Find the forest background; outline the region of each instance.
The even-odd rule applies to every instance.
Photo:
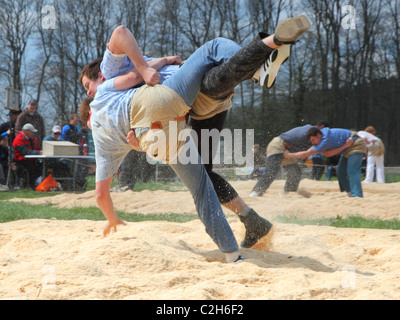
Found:
[[[264,148],[272,138],[294,127],[325,120],[333,127],[362,130],[369,125],[374,126],[386,145],[385,166],[399,165],[400,131],[397,126],[399,122],[400,74],[400,1],[396,0],[154,0],[0,0],[0,100],[5,105],[7,87],[21,90],[21,109],[25,108],[29,99],[34,98],[39,101],[39,111],[45,119],[48,132],[53,125],[68,120],[69,114],[77,112],[80,103],[85,96],[85,92],[78,82],[79,75],[84,65],[103,54],[113,29],[122,23],[133,32],[144,55],[151,57],[178,55],[185,59],[196,49],[208,40],[221,36],[231,39],[242,45],[247,43],[260,31],[273,32],[278,22],[289,16],[306,14],[313,26],[292,49],[291,58],[281,69],[274,87],[270,90],[265,90],[249,81],[238,86],[233,108],[229,112],[225,127],[232,129],[254,129],[256,142]],[[7,109],[0,108],[0,122],[7,121]]]

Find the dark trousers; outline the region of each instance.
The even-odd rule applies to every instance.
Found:
[[[213,166],[212,161],[217,151],[219,144],[212,145],[212,141],[211,136],[208,141],[208,159],[202,159],[205,164],[205,168],[211,180],[219,200],[221,204],[226,203],[238,196],[236,190],[225,179],[215,172],[213,170]],[[202,155],[201,148],[202,143],[201,136],[201,129],[208,129],[206,130],[216,129],[220,132],[223,128],[223,126],[227,113],[227,111],[215,115],[211,118],[203,120],[199,120],[191,119],[190,124],[193,130],[197,133],[198,139],[198,150],[201,156]]]
[[[313,158],[312,160],[313,164],[311,176],[311,179],[316,180],[320,180],[325,170],[324,162],[322,158]]]
[[[267,190],[275,179],[281,167],[283,159],[283,154],[274,154],[267,158],[266,166],[266,170],[263,176],[262,175],[252,190],[256,192],[262,194]],[[283,169],[287,171],[287,179],[285,184],[284,191],[289,192],[293,192],[297,191],[302,176],[301,167],[297,163],[284,166]]]

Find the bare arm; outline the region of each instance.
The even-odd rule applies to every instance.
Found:
[[[284,158],[290,158],[288,159],[299,158],[307,158],[312,155],[316,154],[319,152],[315,152],[314,148],[312,147],[306,151],[302,151],[294,153],[290,153],[287,149],[284,153]]]
[[[144,81],[142,76],[135,67],[126,74],[116,77],[115,82],[114,80],[114,85],[117,90],[126,90],[134,87]],[[182,63],[182,62],[179,56],[170,56],[166,57],[160,58],[153,60],[147,62],[150,67],[156,70],[160,69],[166,65],[171,65],[173,64],[178,65]]]
[[[331,157],[341,152],[349,147],[353,144],[353,139],[349,138],[344,145],[335,149],[328,150],[323,152],[322,154],[327,157]]]
[[[127,54],[128,56],[134,64],[140,74],[148,85],[152,85],[160,83],[160,77],[157,71],[153,68],[149,66],[145,60],[133,34],[124,26],[118,26],[113,32],[109,41],[108,46],[109,50],[115,54]]]
[[[107,236],[110,232],[113,227],[115,232],[117,225],[126,225],[125,221],[120,220],[114,209],[113,204],[110,193],[110,189],[113,177],[107,179],[96,183],[96,199],[99,207],[104,215],[108,221],[103,231],[103,236]]]

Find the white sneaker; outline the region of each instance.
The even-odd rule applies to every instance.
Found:
[[[254,191],[248,196],[253,197],[260,197],[263,195],[259,193],[255,191]]]
[[[274,84],[279,70],[281,66],[286,62],[290,55],[290,45],[282,45],[271,53],[269,57],[257,72],[253,75],[253,81],[256,83],[260,82],[260,85],[266,89],[270,89]]]
[[[235,264],[245,260],[244,259],[243,256],[238,253],[240,252],[236,252],[232,253],[226,253],[225,255],[227,264]]]

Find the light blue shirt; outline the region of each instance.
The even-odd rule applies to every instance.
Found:
[[[135,66],[128,56],[124,54],[113,54],[107,49],[103,57],[101,65],[101,71],[103,75],[106,79],[111,79],[116,77],[127,73],[135,67]],[[161,84],[179,69],[179,65],[167,65],[159,70]],[[154,58],[149,58],[144,56],[145,61],[151,61],[156,59]]]
[[[135,66],[126,55],[114,55],[108,50],[106,50],[101,65],[101,71],[103,75],[107,80],[98,86],[95,98],[90,105],[92,114],[90,119],[91,123],[93,139],[95,147],[96,167],[96,181],[102,181],[116,174],[123,160],[127,154],[132,148],[126,141],[126,137],[130,130],[130,103],[135,93],[138,89],[137,88],[121,91],[115,89],[114,83],[115,77],[125,74]],[[159,70],[162,82],[173,74],[179,66],[171,65],[163,68]],[[139,128],[134,130],[138,138],[146,128]]]
[[[318,145],[314,145],[313,148],[315,152],[321,153],[325,151],[335,149],[341,146],[346,143],[346,141],[351,135],[351,131],[346,129],[340,129],[336,128],[332,129],[328,128],[323,128],[322,130],[321,128],[322,136],[322,137],[319,144]]]

